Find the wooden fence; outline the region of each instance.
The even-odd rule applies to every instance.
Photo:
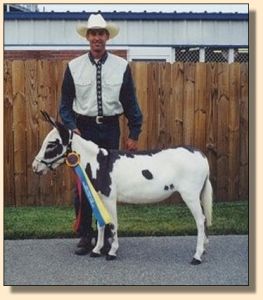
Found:
[[[248,200],[248,65],[235,63],[231,64],[219,63],[152,63],[133,62],[131,66],[135,82],[138,99],[144,115],[143,131],[139,143],[140,149],[161,148],[180,145],[192,145],[199,148],[205,152],[209,158],[211,169],[211,176],[216,201],[225,201]],[[58,108],[63,74],[68,61],[62,60],[5,60],[4,65],[4,187],[5,205],[11,206],[34,205],[52,205],[71,204],[72,200],[73,174],[64,166],[45,176],[40,177],[32,173],[31,164],[34,157],[38,151],[45,136],[51,129],[50,125],[43,121],[40,114],[41,109],[47,110],[53,117],[58,117]],[[122,145],[127,134],[126,121],[122,118]]]

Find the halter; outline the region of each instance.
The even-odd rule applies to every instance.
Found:
[[[51,161],[48,162],[43,159],[39,160],[36,156],[35,160],[46,165],[51,171],[54,171],[53,164],[59,160],[63,158],[66,158],[71,151],[72,153],[72,145],[73,131],[71,131],[71,134],[69,139],[69,143],[68,143],[66,151],[60,156]]]

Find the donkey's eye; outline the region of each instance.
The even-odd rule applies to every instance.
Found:
[[[53,149],[59,145],[60,145],[59,139],[56,139],[56,141],[50,141],[47,146],[46,150],[50,150]]]

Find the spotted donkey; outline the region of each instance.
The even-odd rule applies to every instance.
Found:
[[[113,225],[112,233],[113,238],[110,250],[106,258],[110,260],[115,258],[119,245],[117,231],[118,226],[117,219],[117,201],[125,203],[152,203],[161,201],[167,198],[177,190],[193,215],[197,226],[197,241],[196,250],[191,264],[199,264],[206,245],[208,241],[204,228],[211,225],[212,217],[212,189],[209,177],[209,166],[208,161],[204,154],[198,150],[188,147],[180,147],[157,151],[142,151],[134,152],[102,149],[94,143],[86,140],[66,128],[60,123],[55,121],[45,113],[45,117],[54,127],[46,137],[39,152],[35,158],[32,165],[34,172],[38,174],[46,174],[49,169],[54,169],[63,163],[69,150],[76,151],[80,156],[80,164],[85,170],[111,216]],[[104,236],[104,227],[98,226],[98,237],[96,245],[90,256],[100,256],[100,251],[103,246]]]

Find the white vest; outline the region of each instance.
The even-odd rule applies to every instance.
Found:
[[[96,78],[96,65],[91,63],[88,53],[69,61],[69,66],[73,80],[75,85],[76,97],[73,102],[73,110],[77,113],[88,116],[98,116]],[[119,96],[124,74],[126,70],[128,62],[121,58],[112,54],[108,53],[108,56],[104,64],[102,64],[101,74],[102,84],[102,98],[103,116],[110,116],[123,113],[123,107],[119,100]]]

